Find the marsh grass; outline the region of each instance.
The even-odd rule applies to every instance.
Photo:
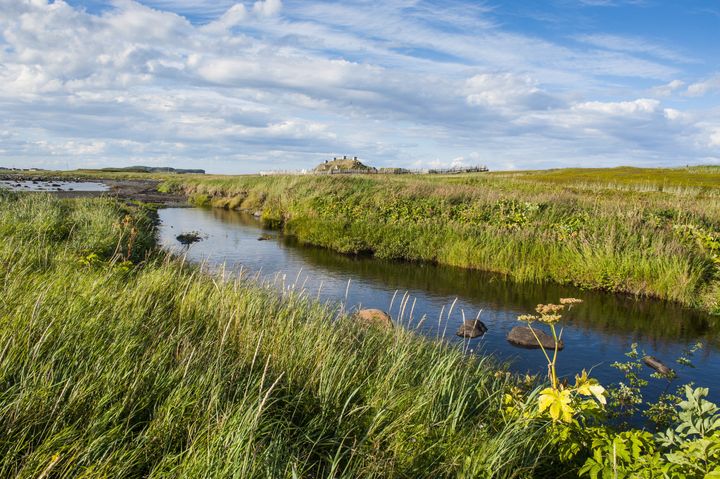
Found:
[[[202,195],[217,207],[243,208],[244,199],[252,198],[252,209],[262,208],[264,222],[297,237],[300,241],[348,253],[371,253],[381,258],[434,262],[501,273],[521,282],[553,281],[582,287],[664,299],[720,313],[720,251],[710,245],[720,241],[720,170],[709,166],[678,169],[644,169],[630,168],[546,171],[448,176],[290,176],[190,177],[169,179],[163,187],[193,195]],[[704,243],[683,237],[679,228],[696,228],[715,240]]]
[[[288,477],[531,477],[555,467],[542,425],[505,417],[500,410],[502,398],[516,380],[490,358],[463,354],[462,348],[423,338],[399,327],[389,331],[359,326],[332,304],[322,304],[291,288],[280,295],[275,288],[248,281],[210,275],[153,249],[153,211],[127,208],[109,200],[60,201],[49,196],[1,194],[0,205],[0,477]],[[130,249],[127,224],[137,229]]]

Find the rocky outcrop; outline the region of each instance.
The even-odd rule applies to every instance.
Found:
[[[463,324],[459,328],[456,332],[456,335],[464,338],[468,338],[472,339],[483,335],[489,330],[484,323],[478,319],[471,319],[469,320],[464,320]]]
[[[555,342],[553,337],[546,333],[533,327],[532,332],[528,326],[516,326],[507,334],[507,341],[511,344],[520,347],[530,349],[539,349],[541,344],[546,349],[555,349]],[[558,344],[558,349],[561,350],[564,348],[564,343],[561,339]]]
[[[357,312],[355,316],[358,321],[367,326],[371,326],[385,328],[391,328],[393,325],[390,315],[385,312],[378,309],[362,309]]]

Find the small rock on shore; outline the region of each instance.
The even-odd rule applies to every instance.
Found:
[[[358,321],[368,326],[375,326],[383,328],[391,328],[393,325],[390,315],[383,311],[378,309],[362,309],[357,312],[355,316]]]

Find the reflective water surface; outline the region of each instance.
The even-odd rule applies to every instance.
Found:
[[[490,352],[502,359],[510,361],[512,370],[521,372],[546,373],[541,351],[520,349],[508,344],[505,338],[510,329],[519,324],[516,318],[520,314],[532,312],[536,304],[556,301],[561,297],[580,297],[586,302],[570,311],[563,335],[566,346],[560,353],[560,374],[573,374],[584,368],[593,368],[592,374],[604,383],[617,382],[622,376],[609,365],[615,361],[623,361],[631,343],[637,342],[642,350],[657,357],[678,371],[682,382],[690,381],[711,388],[711,400],[720,401],[720,362],[718,334],[720,319],[670,303],[588,291],[566,286],[513,283],[498,275],[457,268],[425,264],[385,261],[367,257],[346,256],[328,250],[303,245],[274,231],[264,230],[260,222],[249,214],[219,209],[161,209],[160,241],[165,247],[186,254],[191,261],[205,261],[210,267],[224,265],[227,271],[243,269],[287,284],[296,284],[323,300],[346,302],[348,308],[361,306],[386,310],[396,319],[404,308],[404,322],[431,337],[443,336],[452,341],[464,342],[454,334],[464,315],[473,318],[481,311],[480,317],[490,330],[482,337],[466,342],[468,350]],[[695,368],[681,367],[673,361],[683,350],[700,340],[706,346],[693,357]],[[196,230],[207,237],[185,251],[176,240],[177,234]],[[651,380],[650,392],[656,394],[667,386],[665,381]]]
[[[108,191],[108,187],[105,184],[97,182],[78,182],[56,181],[24,181],[0,180],[0,188],[5,188],[14,191],[70,191],[93,192],[99,192]]]

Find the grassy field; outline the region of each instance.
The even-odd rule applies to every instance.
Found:
[[[675,439],[611,422],[629,397],[633,407],[650,408],[634,388],[602,387],[583,375],[549,385],[541,379],[513,376],[491,357],[466,353],[461,346],[424,338],[400,327],[365,327],[337,305],[317,303],[301,291],[210,273],[156,249],[154,234],[156,212],[143,205],[132,206],[107,198],[64,200],[45,194],[16,194],[0,192],[0,477],[41,478],[101,477],[316,478],[487,478],[582,477],[619,471],[625,477],[709,477],[720,472],[720,409],[701,399],[708,391],[687,389],[688,402],[672,397],[653,406],[653,415],[677,431]],[[251,189],[240,204],[288,214],[272,202],[301,185],[312,186],[313,178],[247,178],[267,194]],[[376,187],[370,179],[340,178],[322,183],[367,188]],[[700,419],[709,425],[701,433],[691,432]],[[608,398],[608,407],[602,409],[592,396]],[[416,179],[408,179],[397,188],[414,188]],[[213,202],[227,201],[227,196],[215,195]],[[422,188],[436,188],[425,180]]]
[[[584,287],[670,300],[720,314],[720,167],[696,167],[676,169],[615,168],[486,173],[449,176],[422,175],[314,176],[167,176],[161,190],[185,192],[196,204],[235,209],[262,210],[266,223],[298,237],[301,241],[348,253],[368,253],[384,258],[426,261],[503,273],[520,282],[552,281]]]
[[[0,194],[0,477],[216,477],[221,478],[404,477],[544,477],[558,465],[545,433],[546,421],[529,421],[502,413],[503,396],[519,383],[489,358],[464,355],[460,348],[430,341],[403,330],[365,329],[340,313],[337,307],[315,303],[298,292],[284,292],[241,280],[213,277],[153,249],[153,211],[122,206],[109,199],[60,200],[44,195]]]

